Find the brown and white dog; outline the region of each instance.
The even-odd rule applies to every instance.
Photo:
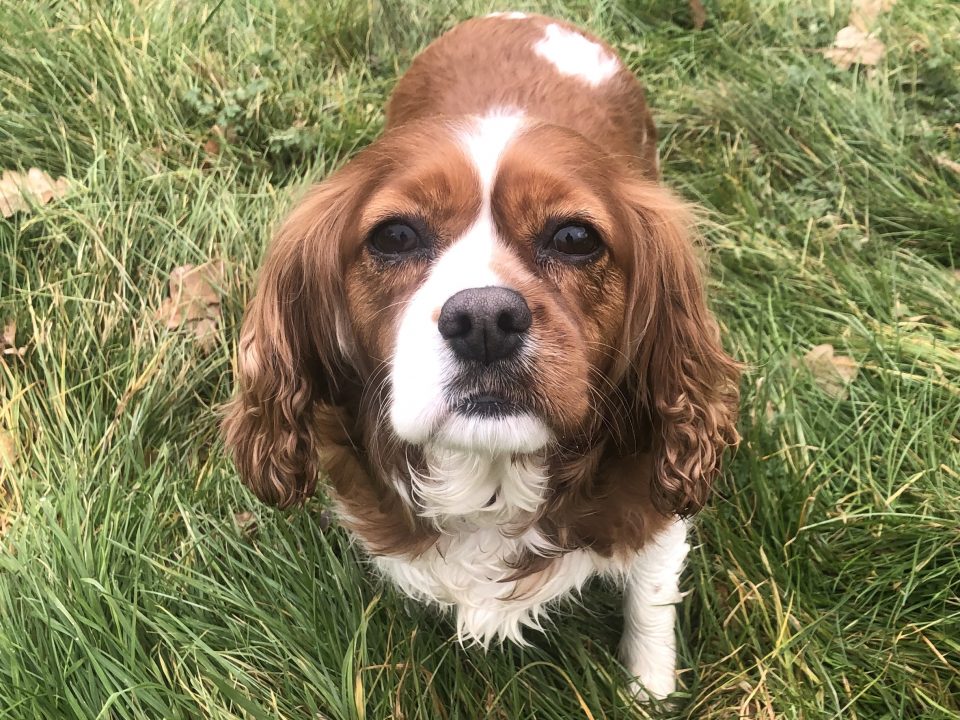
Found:
[[[524,626],[538,627],[546,607],[600,573],[625,583],[626,599],[622,659],[649,695],[663,697],[675,688],[675,606],[687,544],[685,519],[704,505],[724,448],[737,442],[738,365],[724,353],[704,296],[688,208],[658,183],[656,132],[640,84],[607,44],[567,23],[538,15],[500,13],[463,22],[430,45],[413,63],[390,98],[384,135],[303,198],[273,238],[244,322],[237,358],[237,393],[225,422],[226,436],[243,479],[262,500],[286,507],[310,496],[321,473],[328,478],[341,522],[362,544],[382,572],[413,597],[452,609],[461,641],[517,640]]]

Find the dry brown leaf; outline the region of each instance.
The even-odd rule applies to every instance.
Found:
[[[949,158],[945,155],[941,154],[935,158],[937,164],[955,173],[960,174],[960,163]]]
[[[4,328],[0,340],[0,356],[11,356],[22,357],[26,351],[26,347],[16,347],[16,331],[17,327],[15,322],[11,321]]]
[[[776,416],[776,408],[772,401],[767,401],[765,405],[764,414],[764,418],[767,423],[772,423]]]
[[[201,161],[201,167],[204,169],[208,169],[214,166],[214,162],[213,160],[219,156],[222,150],[220,142],[216,137],[209,137],[202,147],[204,154],[204,156]]]
[[[832,47],[821,50],[824,56],[842,70],[848,69],[854,64],[869,66],[876,66],[885,54],[885,44],[878,39],[874,33],[867,33],[852,25],[848,25],[838,32]]]
[[[689,5],[694,27],[695,29],[699,30],[703,29],[707,19],[707,12],[701,0],[689,0]]]
[[[895,4],[897,0],[854,0],[849,17],[849,21],[851,25],[865,32],[870,31],[875,25],[879,16],[890,11]]]
[[[217,323],[215,319],[207,318],[196,322],[193,326],[193,332],[200,347],[206,352],[212,351],[216,347],[217,331]]]
[[[30,168],[25,176],[22,172],[4,171],[0,177],[0,214],[7,218],[20,211],[29,209],[31,197],[35,203],[44,205],[56,198],[64,197],[70,187],[66,178],[61,176],[55,182],[48,173],[35,168]]]
[[[249,511],[234,513],[233,517],[236,528],[242,535],[251,536],[255,534],[258,528],[258,524],[257,519],[254,513]]]
[[[210,351],[215,344],[220,313],[220,300],[219,289],[223,286],[225,273],[223,261],[211,261],[199,266],[187,265],[175,268],[170,274],[169,289],[169,297],[164,299],[157,317],[169,329],[175,329],[186,326],[194,335],[201,347],[206,351]]]
[[[224,127],[216,123],[211,129],[212,135],[223,140],[229,144],[235,144],[237,141],[239,136],[236,130],[233,126],[228,125]]]
[[[0,470],[7,464],[12,465],[16,459],[18,454],[17,449],[17,444],[12,433],[5,430],[0,430]]]
[[[831,344],[823,344],[815,347],[804,356],[804,364],[813,377],[815,383],[827,394],[835,398],[845,398],[847,393],[847,386],[857,377],[860,367],[852,357],[835,355],[834,348]]]

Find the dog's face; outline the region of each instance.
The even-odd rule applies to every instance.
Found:
[[[654,499],[666,511],[690,512],[702,504],[723,446],[734,441],[735,366],[720,349],[714,323],[703,303],[700,276],[689,240],[689,213],[669,192],[629,170],[576,133],[505,112],[453,123],[439,121],[412,123],[390,131],[306,197],[282,227],[271,248],[245,324],[238,357],[240,392],[228,419],[228,435],[244,477],[261,496],[284,505],[301,498],[313,488],[319,445],[314,414],[325,405],[351,406],[357,435],[368,445],[463,452],[481,457],[556,456],[603,442],[630,452],[652,450],[658,474]]]
[[[414,445],[432,444],[483,453],[530,453],[581,431],[590,420],[592,396],[621,347],[627,286],[635,261],[631,232],[614,197],[604,192],[612,169],[591,160],[591,148],[573,135],[546,126],[525,127],[520,117],[505,115],[479,119],[471,126],[450,127],[449,145],[426,159],[412,159],[382,181],[360,210],[356,234],[340,241],[353,244],[352,260],[346,271],[346,302],[363,355],[388,366],[390,426],[400,439]],[[544,146],[565,150],[544,156]]]

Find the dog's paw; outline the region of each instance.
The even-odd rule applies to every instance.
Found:
[[[637,702],[646,703],[652,700],[663,700],[676,690],[676,674],[672,664],[665,665],[640,661],[642,662],[626,662],[625,665],[628,673],[631,677],[628,689]]]

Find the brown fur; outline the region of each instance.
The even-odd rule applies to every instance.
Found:
[[[280,228],[271,244],[243,325],[237,360],[237,392],[225,421],[226,437],[243,479],[261,499],[286,507],[311,495],[320,472],[328,474],[346,524],[373,553],[411,556],[429,547],[437,535],[401,498],[391,478],[406,477],[406,462],[419,463],[419,451],[398,441],[384,415],[389,398],[388,367],[401,308],[427,275],[429,259],[386,266],[364,249],[366,234],[385,218],[413,214],[427,222],[440,252],[469,226],[480,208],[480,183],[455,139],[467,115],[503,107],[518,107],[531,121],[503,156],[490,203],[502,242],[495,259],[499,273],[526,298],[534,319],[532,332],[538,353],[527,393],[558,439],[549,454],[550,494],[533,522],[564,551],[587,546],[606,556],[637,549],[674,514],[689,515],[704,506],[725,446],[735,444],[739,367],[721,348],[717,326],[706,306],[689,210],[672,193],[657,184],[655,131],[640,85],[625,67],[598,88],[560,74],[530,49],[550,19],[513,22],[493,18],[466,21],[432,44],[414,62],[390,98],[387,133],[303,199]],[[594,264],[577,268],[538,261],[534,243],[548,220],[571,217],[589,220],[602,234],[609,250]],[[549,558],[519,557],[516,577],[548,573]]]
[[[545,119],[560,127],[570,128],[604,149],[609,155],[622,158],[649,179],[657,179],[656,128],[646,106],[644,90],[633,74],[624,66],[609,80],[597,87],[588,86],[578,79],[560,74],[532,49],[550,23],[579,33],[603,47],[614,57],[617,53],[600,39],[569,23],[544,16],[532,15],[520,22],[493,18],[477,18],[460,23],[420,53],[398,83],[387,106],[387,127],[393,127],[423,118],[460,117],[484,113],[491,107],[515,107],[532,117]]]

